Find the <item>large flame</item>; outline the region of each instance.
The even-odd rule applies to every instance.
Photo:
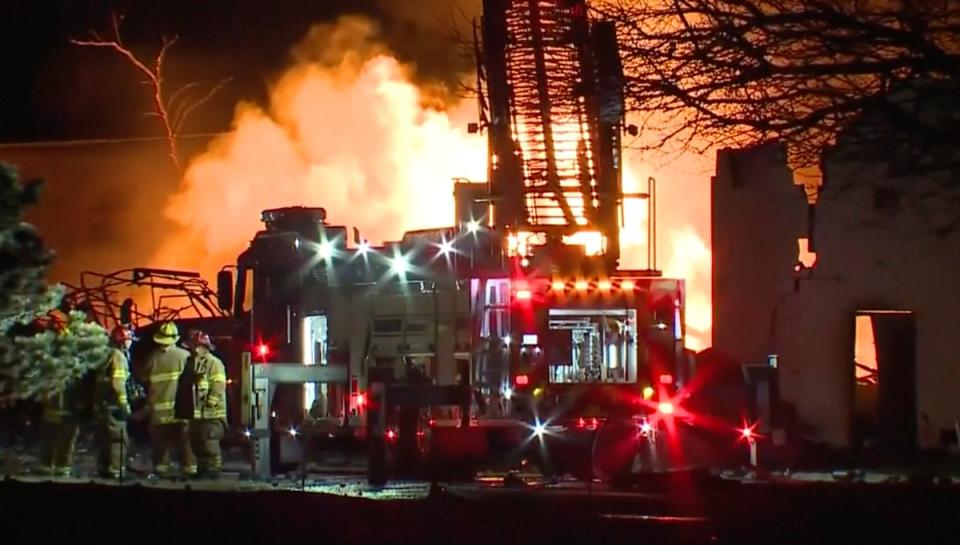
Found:
[[[686,328],[685,343],[691,350],[701,350],[712,345],[712,256],[710,248],[710,179],[711,157],[688,154],[672,160],[667,164],[656,163],[658,157],[643,154],[628,147],[624,155],[623,188],[626,195],[635,195],[624,199],[624,225],[621,232],[622,267],[639,269],[652,268],[662,270],[665,277],[684,279],[686,283],[685,322]],[[648,201],[640,196],[648,191],[649,178],[655,178],[656,204],[655,233],[656,243],[652,257],[648,256],[647,233]]]
[[[335,25],[317,26],[297,49],[297,60],[271,89],[268,109],[240,103],[230,132],[218,138],[186,170],[180,191],[170,202],[166,214],[182,227],[182,232],[170,237],[155,257],[153,266],[197,270],[210,279],[221,266],[232,263],[260,227],[259,213],[266,208],[300,204],[326,207],[329,222],[358,228],[364,237],[374,242],[397,239],[406,230],[449,225],[454,215],[453,177],[483,180],[486,175],[486,142],[482,136],[469,135],[465,128],[476,116],[475,101],[465,100],[450,104],[437,99],[437,94],[413,83],[408,69],[375,41],[375,26],[362,19],[348,18]],[[687,319],[688,347],[699,349],[710,344],[710,252],[702,234],[708,232],[708,189],[697,191],[690,175],[657,172],[629,153],[625,157],[624,188],[627,193],[645,192],[647,177],[658,174],[660,194],[658,217],[661,257],[668,265],[664,273],[687,279]],[[621,238],[624,268],[647,268],[646,201],[629,197],[624,204],[624,226]]]
[[[467,100],[444,111],[426,106],[438,100],[411,82],[407,68],[395,59],[355,37],[332,63],[330,44],[340,44],[343,34],[350,32],[371,38],[373,27],[359,19],[347,19],[335,27],[321,27],[326,39],[310,38],[320,50],[316,55],[301,55],[302,60],[286,72],[271,90],[269,110],[248,104],[239,104],[231,132],[214,141],[207,152],[190,163],[181,190],[168,207],[168,215],[185,229],[183,235],[171,238],[155,259],[155,263],[198,269],[206,276],[234,260],[260,226],[259,213],[263,209],[297,204],[326,207],[329,222],[356,227],[372,242],[397,238],[406,230],[448,225],[453,217],[452,178],[484,179],[486,170],[485,143],[483,137],[469,135],[464,127],[475,117],[475,106]]]

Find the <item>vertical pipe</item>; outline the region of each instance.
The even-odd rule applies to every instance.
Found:
[[[650,199],[652,212],[650,213],[652,224],[652,246],[653,270],[657,270],[657,248],[656,215],[657,201],[656,194],[656,180],[654,177],[650,177],[651,191],[651,195]]]
[[[291,324],[292,319],[291,314],[291,305],[286,305],[286,311],[285,315],[286,319],[286,343],[290,345],[292,336],[291,329],[292,325]]]
[[[654,242],[653,227],[653,210],[652,177],[648,177],[647,198],[648,213],[647,238],[647,260],[646,264],[648,270],[654,270],[655,268],[653,256],[653,246]]]
[[[432,299],[433,307],[433,328],[434,342],[432,362],[428,371],[428,377],[432,378],[435,384],[440,384],[441,355],[440,354],[440,303],[438,293],[438,282],[433,282],[433,295]]]

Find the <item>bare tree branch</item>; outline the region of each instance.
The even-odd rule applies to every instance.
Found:
[[[752,147],[775,140],[786,144],[789,164],[799,171],[818,170],[825,155],[832,156],[840,146],[848,158],[885,164],[893,175],[937,175],[950,182],[938,185],[941,200],[952,202],[946,192],[960,192],[960,159],[954,143],[960,140],[960,113],[954,97],[960,96],[960,0],[608,0],[594,4],[596,12],[617,24],[627,81],[626,96],[630,110],[641,118],[644,129],[656,135],[641,145],[650,150],[672,143],[694,150],[727,147]],[[943,229],[960,227],[959,219],[945,223]],[[931,192],[914,195],[921,201],[931,199]]]
[[[225,85],[233,78],[224,78],[211,88],[204,96],[199,99],[194,101],[186,106],[175,118],[174,129],[179,132],[184,122],[193,111],[207,102]]]
[[[182,168],[177,147],[177,138],[187,117],[198,107],[205,103],[231,79],[223,79],[215,85],[202,97],[187,104],[181,103],[174,109],[175,102],[191,89],[197,86],[198,82],[192,82],[183,86],[168,98],[164,97],[166,93],[164,74],[166,56],[171,47],[177,42],[178,37],[163,37],[160,49],[153,60],[153,68],[148,67],[123,41],[120,30],[123,16],[114,13],[111,18],[112,38],[104,39],[100,34],[94,31],[90,32],[92,40],[70,39],[71,43],[79,46],[104,48],[112,50],[124,58],[145,77],[143,83],[151,88],[153,109],[147,114],[159,118],[168,146],[168,154],[176,169]]]

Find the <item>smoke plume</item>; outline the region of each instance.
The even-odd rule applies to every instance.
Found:
[[[348,16],[335,24],[316,26],[294,50],[294,63],[271,88],[269,107],[238,104],[231,131],[213,142],[206,153],[190,162],[180,191],[172,198],[166,214],[182,228],[181,235],[170,239],[153,260],[159,265],[199,269],[207,278],[223,265],[232,262],[259,227],[259,212],[267,208],[293,205],[324,206],[330,223],[356,227],[371,241],[397,239],[405,230],[447,225],[453,219],[452,178],[461,176],[481,181],[485,175],[485,146],[482,137],[468,135],[464,127],[475,115],[472,103],[465,102],[441,111],[434,108],[431,94],[412,84],[409,69],[388,53],[378,38],[378,26],[366,19]]]

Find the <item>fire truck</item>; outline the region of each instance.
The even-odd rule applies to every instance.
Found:
[[[636,468],[641,443],[650,446],[657,415],[673,414],[674,397],[691,378],[692,363],[684,349],[684,281],[663,277],[651,263],[644,271],[619,269],[624,198],[645,199],[650,206],[648,237],[653,237],[654,189],[628,197],[622,190],[621,136],[636,129],[625,126],[622,73],[613,23],[591,19],[583,0],[484,0],[482,19],[475,25],[479,119],[469,130],[485,132],[488,140],[488,181],[454,183],[455,216],[450,227],[408,232],[399,240],[373,246],[346,227],[328,224],[324,208],[296,206],[263,211],[264,226],[236,262],[217,277],[220,305],[231,310],[245,358],[241,370],[243,424],[254,441],[265,472],[293,461],[305,430],[361,439],[369,446],[371,477],[381,481],[392,469],[454,467],[471,471],[484,464],[515,464],[532,453],[544,470],[588,477],[617,475]],[[611,455],[624,440],[632,441],[627,455]]]

